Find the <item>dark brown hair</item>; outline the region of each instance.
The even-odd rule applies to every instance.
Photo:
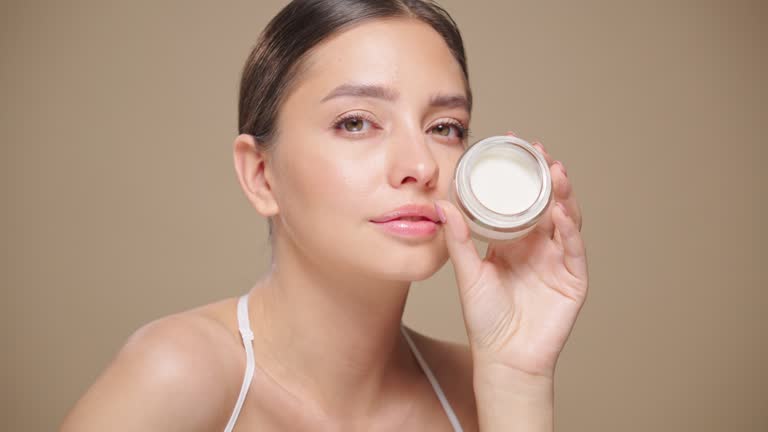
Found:
[[[370,19],[404,17],[415,18],[428,24],[441,35],[461,68],[465,79],[465,91],[471,107],[472,101],[466,58],[462,38],[455,22],[444,9],[431,0],[293,0],[278,13],[267,25],[249,56],[244,67],[240,84],[238,133],[251,134],[263,150],[270,150],[277,133],[276,126],[280,105],[290,91],[293,82],[299,74],[305,56],[311,49],[330,36],[351,26]],[[273,228],[269,220],[270,236]]]

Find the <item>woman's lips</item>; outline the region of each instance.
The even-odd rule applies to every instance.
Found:
[[[438,224],[430,220],[421,218],[416,219],[414,218],[402,218],[381,222],[372,222],[379,227],[392,234],[409,237],[429,237],[436,233],[438,229]]]

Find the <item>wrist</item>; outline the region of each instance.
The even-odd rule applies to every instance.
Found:
[[[483,432],[489,432],[521,430],[532,432],[551,432],[554,428],[554,378],[546,375],[535,375],[516,369],[495,365],[490,366],[477,366],[474,371],[473,381],[480,428]]]
[[[479,364],[474,366],[473,383],[476,392],[499,394],[508,394],[520,398],[539,399],[543,401],[551,401],[554,391],[554,376],[547,374],[542,375],[529,373],[516,368],[495,364]]]

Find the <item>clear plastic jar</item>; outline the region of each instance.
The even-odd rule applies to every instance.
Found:
[[[484,241],[505,241],[521,239],[531,232],[544,214],[552,200],[552,182],[550,170],[545,158],[538,150],[525,140],[511,136],[494,136],[484,139],[468,147],[460,158],[455,169],[449,198],[462,212],[474,238]]]

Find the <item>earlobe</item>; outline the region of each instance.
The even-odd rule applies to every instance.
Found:
[[[260,214],[266,217],[275,216],[278,212],[278,207],[274,196],[271,182],[272,178],[269,171],[269,163],[268,152],[261,147],[251,134],[240,134],[235,138],[233,153],[236,174],[241,187],[247,198]]]

